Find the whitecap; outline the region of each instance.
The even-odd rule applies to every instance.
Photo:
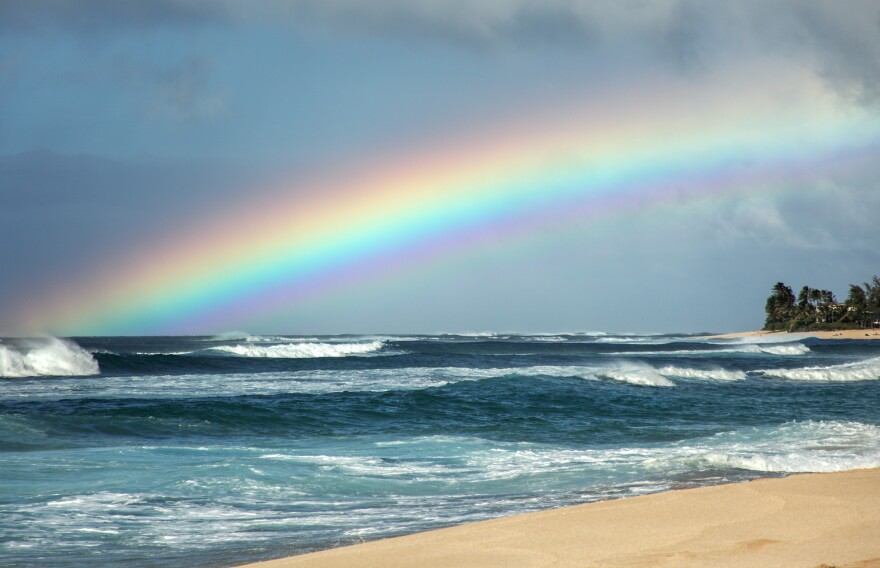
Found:
[[[672,387],[676,385],[661,374],[654,368],[649,365],[625,364],[621,364],[613,368],[604,369],[596,372],[597,377],[604,377],[631,384],[644,386],[665,387]]]
[[[361,343],[291,343],[267,346],[253,345],[234,345],[213,347],[209,351],[221,352],[241,357],[268,358],[302,358],[341,357],[373,354],[381,350],[384,346],[384,342],[378,341]]]
[[[508,442],[471,437],[445,436],[430,436],[380,441],[353,451],[339,454],[300,454],[294,451],[262,454],[260,459],[292,462],[324,472],[334,472],[348,476],[427,481],[448,481],[454,479],[461,484],[571,473],[601,479],[627,472],[642,472],[636,477],[666,477],[680,473],[724,469],[736,469],[769,473],[783,473],[837,471],[880,466],[880,428],[874,425],[848,421],[799,421],[772,426],[742,429],[670,444],[609,448],[576,448],[529,442]]]
[[[807,421],[787,423],[771,429],[756,429],[729,434],[718,435],[702,457],[709,465],[765,472],[789,473],[806,472],[827,472],[876,467],[880,466],[880,428],[874,425],[848,421]]]
[[[763,375],[769,377],[802,381],[827,382],[864,381],[880,379],[880,357],[860,361],[823,367],[819,366],[788,369],[777,369],[758,371]]]
[[[659,368],[657,372],[666,377],[674,377],[690,379],[717,380],[722,381],[737,381],[746,379],[746,372],[739,370],[731,370],[723,369],[719,367],[707,369],[687,368],[672,366],[666,366]]]
[[[701,356],[735,354],[749,354],[787,356],[795,356],[802,355],[812,352],[808,346],[798,343],[792,344],[746,344],[716,349],[687,349],[664,351],[647,351],[615,352],[603,353],[608,356],[626,356],[630,357],[649,356]]]
[[[752,335],[744,337],[724,339],[711,340],[710,343],[729,344],[735,344],[739,343],[750,344],[780,344],[797,342],[812,338],[816,338],[818,336],[807,333],[788,333],[786,334],[780,334]]]
[[[50,337],[23,341],[20,345],[0,344],[0,377],[59,376],[77,376],[94,375],[99,373],[99,366],[93,355],[71,341]]]
[[[675,385],[653,367],[647,364],[626,361],[622,361],[600,366],[555,365],[502,368],[479,369],[467,368],[448,368],[443,371],[453,376],[457,375],[466,377],[458,380],[493,378],[501,378],[510,376],[533,377],[555,377],[562,378],[573,377],[590,380],[608,379],[635,385],[662,387],[670,387]]]
[[[779,344],[767,345],[753,344],[747,345],[740,349],[734,349],[734,351],[740,351],[748,353],[762,353],[775,355],[792,356],[807,354],[811,352],[810,348],[798,342],[793,344]]]
[[[618,344],[632,344],[655,345],[661,345],[670,343],[673,341],[679,341],[680,339],[661,338],[654,336],[600,336],[595,338],[595,343]]]

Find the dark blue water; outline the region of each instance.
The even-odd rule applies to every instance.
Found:
[[[825,471],[880,466],[880,341],[825,341],[802,336],[778,343],[703,339],[686,336],[618,336],[596,334],[547,336],[287,337],[81,338],[68,342],[50,339],[0,342],[0,566],[227,566],[526,511],[665,490],[807,471]]]

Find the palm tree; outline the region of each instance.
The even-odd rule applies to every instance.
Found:
[[[823,321],[827,323],[829,320],[833,320],[833,315],[836,299],[832,291],[826,290],[822,290],[821,294],[822,296],[822,301]]]
[[[795,297],[790,287],[779,281],[773,288],[773,292],[767,300],[765,307],[766,314],[765,329],[780,329],[795,316]]]
[[[811,305],[810,299],[811,289],[807,286],[803,286],[800,291],[798,298],[798,308],[804,313],[808,312]]]
[[[865,314],[867,307],[867,301],[865,291],[859,285],[851,284],[849,294],[845,302],[846,310],[845,317],[860,324],[863,323]]]

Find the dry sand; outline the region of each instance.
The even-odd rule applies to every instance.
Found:
[[[821,331],[811,332],[779,332],[753,331],[732,333],[710,336],[707,338],[727,339],[757,337],[769,337],[776,338],[817,337],[823,339],[880,339],[880,330],[876,329],[863,329],[861,330]]]
[[[837,473],[798,475],[780,479],[763,479],[751,482],[678,491],[577,506],[515,516],[250,565],[254,568],[370,568],[417,567],[421,568],[602,567],[736,567],[859,568],[880,567],[880,468]]]

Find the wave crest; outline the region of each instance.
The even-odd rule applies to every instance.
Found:
[[[764,345],[750,344],[740,349],[735,349],[735,351],[740,351],[750,353],[763,353],[777,355],[801,355],[811,352],[808,346],[798,343],[792,344],[782,344]]]
[[[880,357],[844,364],[822,367],[808,367],[792,369],[776,369],[760,371],[763,376],[801,381],[830,382],[863,381],[880,379]]]
[[[341,357],[372,354],[384,348],[384,342],[378,341],[364,343],[297,343],[266,346],[256,345],[237,345],[212,347],[209,351],[217,351],[241,357],[270,358],[304,358]]]
[[[691,379],[717,380],[726,381],[746,380],[746,372],[739,370],[727,370],[719,367],[708,369],[685,368],[672,366],[666,366],[657,370],[661,375],[668,376]]]
[[[826,472],[877,467],[880,463],[880,428],[874,425],[855,422],[821,421],[790,422],[767,431],[739,432],[736,441],[726,440],[715,449],[705,454],[704,459],[712,465],[764,472],[796,473],[801,472]],[[729,436],[720,435],[721,440]]]
[[[596,373],[597,376],[636,385],[660,387],[672,387],[676,385],[664,376],[656,369],[649,365],[643,365],[631,363],[622,363],[614,367],[601,370]]]
[[[39,339],[29,340],[18,346],[0,344],[0,377],[61,376],[79,376],[94,375],[100,373],[98,363],[91,354],[71,341],[49,337]]]
[[[660,350],[646,351],[625,351],[604,353],[609,356],[625,356],[629,357],[650,356],[708,356],[715,355],[748,354],[788,356],[803,355],[812,352],[808,346],[798,343],[792,344],[737,344],[716,349],[684,349],[664,351]]]

